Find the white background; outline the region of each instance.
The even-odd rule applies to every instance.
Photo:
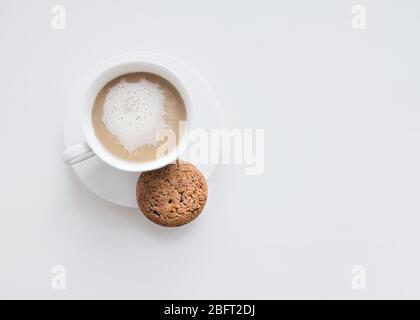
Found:
[[[419,230],[420,226],[420,71],[419,56],[420,6],[418,1],[302,1],[28,1],[2,0],[0,4],[0,182],[0,298],[416,298],[420,298]],[[209,182],[209,201],[203,214],[193,223],[183,228],[167,229],[152,224],[137,211],[114,206],[98,198],[84,187],[71,170],[60,162],[63,149],[62,124],[68,90],[83,73],[100,61],[118,54],[133,51],[152,51],[175,56],[199,71],[210,83],[222,104],[229,128],[265,128],[265,172],[258,176],[246,176],[242,166],[220,166]],[[67,10],[67,30],[51,29],[51,9],[54,4],[64,5]],[[64,264],[67,272],[67,290],[53,290],[51,286],[51,267]],[[356,4],[366,5],[367,30],[353,30],[351,7]],[[352,290],[352,266],[361,264],[366,267],[366,290]]]

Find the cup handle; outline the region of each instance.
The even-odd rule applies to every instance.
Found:
[[[83,161],[95,155],[95,154],[85,141],[84,143],[77,144],[70,147],[63,152],[62,157],[63,160],[66,165],[73,165]]]

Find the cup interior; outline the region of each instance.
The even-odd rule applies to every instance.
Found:
[[[116,168],[124,171],[137,172],[148,171],[160,168],[174,161],[180,156],[187,146],[187,134],[192,116],[192,108],[190,96],[186,87],[182,80],[174,73],[164,66],[155,62],[147,61],[135,61],[131,60],[108,66],[104,66],[96,73],[96,77],[92,80],[89,88],[87,88],[81,112],[81,122],[82,128],[86,141],[98,157],[108,164]],[[122,75],[136,72],[146,72],[155,74],[167,80],[176,88],[184,102],[187,118],[184,132],[175,148],[171,150],[165,155],[153,161],[145,162],[136,162],[125,160],[114,155],[100,142],[96,136],[92,121],[92,109],[96,98],[100,90],[110,81]]]

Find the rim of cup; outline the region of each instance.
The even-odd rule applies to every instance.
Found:
[[[136,59],[128,57],[125,60],[110,62],[99,70],[96,70],[96,75],[85,92],[80,118],[82,129],[86,142],[96,155],[103,161],[114,168],[125,171],[134,172],[148,171],[160,168],[175,161],[185,150],[187,146],[187,138],[188,130],[191,124],[193,114],[191,97],[187,87],[181,78],[174,72],[162,64],[153,61]],[[92,121],[92,109],[96,98],[100,90],[110,81],[122,75],[137,72],[148,72],[160,76],[170,82],[176,89],[180,95],[184,103],[187,116],[182,137],[180,137],[177,145],[165,155],[155,160],[146,162],[138,162],[125,160],[114,155],[100,142],[95,133]],[[118,58],[125,58],[123,56]]]

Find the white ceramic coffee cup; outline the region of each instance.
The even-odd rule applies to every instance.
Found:
[[[187,135],[184,133],[176,147],[163,156],[153,161],[145,162],[135,162],[122,159],[114,155],[104,147],[97,137],[95,133],[92,121],[92,109],[96,98],[100,90],[110,81],[124,74],[136,72],[149,72],[160,76],[169,81],[178,91],[185,105],[187,116],[187,120],[184,127],[187,133],[191,122],[193,111],[191,97],[183,81],[173,72],[166,67],[155,62],[134,59],[127,56],[127,58],[122,57],[110,63],[106,63],[96,71],[96,75],[93,79],[88,87],[83,94],[80,116],[80,124],[84,135],[85,141],[67,148],[62,155],[65,164],[69,165],[73,165],[85,160],[95,155],[103,161],[113,167],[123,171],[138,172],[148,171],[160,168],[175,161],[185,150],[187,146]]]

